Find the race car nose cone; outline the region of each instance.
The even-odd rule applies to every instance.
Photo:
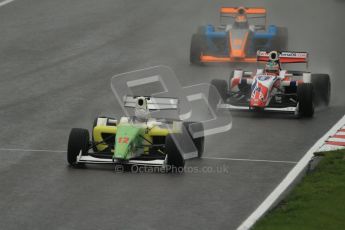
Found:
[[[263,101],[259,99],[251,99],[250,102],[250,106],[253,107],[258,107],[262,108],[266,106],[265,105],[264,101]]]
[[[120,158],[115,158],[113,159],[117,162],[115,163],[124,164],[128,163],[128,160],[127,160]]]

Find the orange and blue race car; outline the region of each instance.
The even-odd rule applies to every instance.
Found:
[[[256,55],[257,50],[264,50],[268,51],[275,50],[285,50],[287,45],[287,29],[283,27],[278,27],[274,25],[266,26],[266,9],[262,8],[228,7],[220,7],[220,26],[217,27],[213,25],[200,26],[195,34],[194,33],[191,40],[190,55],[190,64],[198,64],[214,62],[257,62]]]

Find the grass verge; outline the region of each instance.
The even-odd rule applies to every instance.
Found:
[[[282,202],[274,209],[270,211],[267,215],[257,222],[253,228],[255,230],[288,230],[292,229],[305,230],[313,230],[318,229],[333,230],[345,229],[345,150],[324,153],[326,154],[313,171],[302,179],[302,180]]]

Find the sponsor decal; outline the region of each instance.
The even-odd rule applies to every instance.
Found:
[[[121,143],[128,144],[129,140],[129,138],[127,137],[121,137],[118,139],[118,143]]]

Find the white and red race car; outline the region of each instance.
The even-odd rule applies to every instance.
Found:
[[[234,70],[231,75],[228,81],[224,80],[215,79],[211,81],[211,86],[216,88],[222,100],[218,101],[213,107],[218,110],[221,109],[283,112],[294,114],[300,117],[312,117],[314,114],[314,107],[322,104],[328,106],[330,99],[330,90],[331,86],[329,74],[311,74],[311,72],[282,70],[281,64],[288,63],[308,63],[308,54],[304,52],[281,52],[273,51],[269,53],[265,51],[257,51],[257,58],[258,62],[266,62],[265,69],[257,69],[256,73],[239,70]],[[214,98],[213,94],[208,98]]]

